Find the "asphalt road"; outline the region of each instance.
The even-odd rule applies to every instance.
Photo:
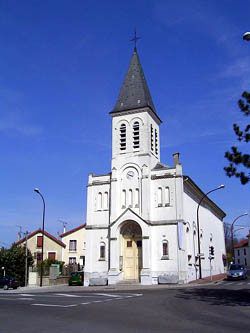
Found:
[[[81,333],[104,332],[115,333],[130,332],[203,332],[245,332],[249,330],[250,324],[250,280],[245,281],[224,281],[214,285],[165,289],[149,289],[134,291],[98,291],[80,290],[67,292],[67,287],[64,292],[18,293],[0,293],[0,333],[12,333],[16,332],[23,333],[43,332],[64,333],[77,332]]]

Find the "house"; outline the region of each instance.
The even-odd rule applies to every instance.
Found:
[[[139,283],[146,285],[162,283],[186,283],[199,277],[199,268],[201,277],[209,276],[211,268],[213,274],[224,273],[223,257],[225,253],[223,222],[225,215],[222,209],[211,200],[205,194],[189,176],[184,175],[179,153],[173,154],[173,162],[169,165],[161,161],[160,130],[161,120],[154,105],[139,58],[136,47],[133,52],[129,67],[123,83],[116,103],[110,114],[112,121],[112,149],[111,172],[101,175],[89,174],[87,189],[86,246],[85,276],[84,285],[96,284]],[[197,215],[198,205],[200,219],[199,230],[197,223]],[[209,252],[212,246],[214,251],[214,255],[211,259]]]
[[[60,235],[62,241],[65,245],[65,248],[63,248],[62,255],[62,259],[65,263],[66,265],[69,264],[79,264],[81,268],[84,267],[85,263],[85,251],[86,247],[85,234],[85,224],[81,225],[68,231],[67,231]]]
[[[62,251],[65,247],[65,244],[61,241],[46,231],[44,231],[44,241],[43,260],[48,259],[62,261]],[[42,258],[41,256],[42,254],[42,242],[43,236],[42,229],[37,229],[27,235],[27,247],[31,252],[32,255],[34,259],[34,265],[36,266]],[[26,242],[26,237],[25,237],[15,243],[18,245],[24,246]]]
[[[234,253],[235,263],[243,265],[250,269],[250,234],[248,234],[247,237],[247,239],[242,240],[237,244],[234,247]]]

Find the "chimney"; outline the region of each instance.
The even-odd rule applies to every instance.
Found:
[[[177,152],[173,154],[174,164],[175,168],[177,164],[178,166],[180,164],[179,159],[180,154],[181,153]]]

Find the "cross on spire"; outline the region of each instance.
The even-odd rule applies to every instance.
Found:
[[[131,39],[129,40],[132,42],[134,42],[134,51],[136,51],[136,45],[138,40],[142,38],[137,36],[136,28],[135,27],[134,33],[134,37]]]

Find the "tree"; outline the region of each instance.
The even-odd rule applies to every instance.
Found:
[[[13,276],[19,281],[20,285],[24,285],[25,279],[25,260],[26,256],[25,251],[25,246],[18,246],[15,244],[13,244],[10,249],[1,248],[0,253],[0,265],[1,267],[5,267],[6,276]],[[33,259],[30,251],[28,249],[28,267],[33,265]]]
[[[247,184],[250,180],[250,174],[246,169],[250,168],[250,154],[240,152],[236,146],[232,146],[230,151],[225,152],[225,158],[230,162],[228,166],[224,168],[228,177],[232,177],[233,176],[240,179],[241,184]],[[241,142],[248,143],[250,140],[250,124],[246,124],[246,127],[242,129],[239,125],[233,123],[233,129],[237,138]],[[248,117],[250,113],[250,93],[245,91],[242,95],[242,99],[238,100],[238,105],[240,109],[244,116]],[[243,171],[239,171],[239,167],[243,167]]]

